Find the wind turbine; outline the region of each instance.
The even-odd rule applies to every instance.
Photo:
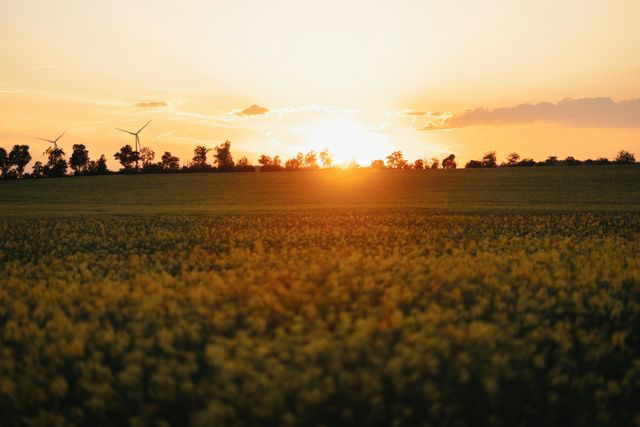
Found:
[[[54,149],[58,149],[57,143],[66,132],[68,130],[65,130],[59,137],[54,140],[50,140],[41,138],[37,138],[39,139],[50,143],[53,144]]]
[[[115,129],[129,134],[134,136],[135,138],[135,151],[138,152],[140,151],[141,147],[139,135],[141,131],[150,124],[152,120],[149,120],[145,125],[136,132],[133,132],[118,128]]]

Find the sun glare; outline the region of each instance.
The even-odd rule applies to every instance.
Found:
[[[368,129],[354,121],[346,119],[332,119],[312,125],[308,131],[309,136],[307,144],[310,150],[320,151],[326,147],[333,157],[335,165],[346,166],[354,161],[363,166],[369,165],[374,159],[384,159],[393,149],[388,136]]]

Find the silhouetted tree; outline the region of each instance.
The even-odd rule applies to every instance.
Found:
[[[126,146],[121,147],[120,151],[114,154],[114,158],[119,161],[125,170],[129,170],[133,168],[136,163],[140,160],[140,153],[133,150],[131,146],[127,144]]]
[[[8,156],[8,162],[10,167],[15,166],[16,170],[17,177],[20,178],[23,176],[26,165],[30,162],[32,158],[29,152],[29,145],[14,145],[14,146]]]
[[[69,165],[74,172],[75,175],[79,175],[86,172],[88,167],[89,159],[89,155],[87,150],[84,144],[74,144],[72,148],[72,154],[69,161]]]
[[[144,147],[140,149],[140,159],[142,162],[142,167],[148,169],[153,163],[154,158],[155,160],[155,152],[150,148],[148,147]]]
[[[420,159],[415,160],[415,161],[413,165],[413,169],[418,170],[423,170],[424,168],[424,160]]]
[[[431,159],[431,162],[430,169],[435,170],[439,169],[440,165],[440,163],[439,159],[438,159],[434,157],[434,158]]]
[[[258,159],[258,163],[260,166],[260,171],[268,171],[273,170],[273,159],[269,156],[262,154]]]
[[[457,168],[457,164],[455,161],[455,156],[454,154],[450,154],[450,155],[443,159],[442,162],[442,169],[453,169]]]
[[[34,178],[40,178],[44,176],[44,170],[45,170],[43,165],[40,161],[36,161],[34,164],[33,169],[31,176]]]
[[[261,171],[268,171],[281,170],[282,168],[281,161],[279,156],[275,156],[272,160],[271,156],[261,155],[257,162],[261,165]]]
[[[593,162],[597,165],[607,165],[611,163],[609,159],[604,157],[599,157]]]
[[[271,157],[263,154],[259,157],[258,162],[262,167],[266,167],[271,166],[273,161]]]
[[[370,168],[373,169],[385,169],[385,165],[383,160],[379,160],[379,159],[377,160],[373,160],[370,165]]]
[[[215,147],[214,161],[219,170],[224,171],[232,170],[234,167],[234,162],[231,153],[230,146],[231,142],[227,140],[219,146]]]
[[[497,166],[497,162],[496,153],[495,151],[492,151],[485,154],[482,159],[482,166],[491,168]]]
[[[279,156],[277,154],[273,159],[272,164],[275,169],[282,169],[282,162]]]
[[[0,177],[5,177],[10,167],[8,155],[7,151],[4,148],[0,147]]]
[[[110,172],[107,165],[106,158],[104,154],[103,153],[97,161],[96,162],[95,174],[107,174]]]
[[[636,159],[634,154],[630,152],[625,150],[620,150],[622,151],[619,151],[615,159],[615,163],[618,164],[631,164],[635,163]]]
[[[249,172],[254,170],[254,168],[246,156],[244,156],[240,158],[240,159],[236,164],[235,166],[236,170],[240,171]]]
[[[104,175],[109,173],[108,167],[107,167],[105,155],[103,153],[97,161],[90,160],[87,169],[87,174],[92,175]]]
[[[536,166],[536,161],[531,158],[527,158],[520,160],[517,164],[518,167],[529,167]]]
[[[315,151],[310,151],[304,155],[304,167],[310,169],[318,169],[319,167],[318,162],[317,155]]]
[[[235,165],[241,168],[246,167],[253,167],[246,156],[242,156],[238,161]]]
[[[564,165],[571,166],[577,166],[582,164],[582,162],[581,161],[576,159],[572,156],[568,156],[564,159],[563,163]]]
[[[163,170],[168,171],[177,171],[180,167],[179,162],[179,158],[173,155],[169,152],[165,151],[161,157],[161,161],[160,163]]]
[[[482,161],[476,160],[470,160],[465,164],[465,168],[480,168],[484,167]]]
[[[332,166],[333,160],[333,156],[329,153],[328,148],[324,148],[319,154],[320,160],[322,164],[323,168],[331,168]]]
[[[50,177],[60,177],[65,175],[68,167],[67,161],[64,157],[65,155],[64,151],[60,148],[49,147],[46,151],[48,155],[48,159],[47,163],[44,167],[43,172],[45,176]]]
[[[194,155],[190,164],[190,168],[200,170],[204,170],[208,169],[207,158],[208,152],[212,149],[202,146],[196,146],[194,149]]]
[[[543,163],[542,161],[542,165],[547,166],[555,166],[558,164],[558,160],[557,156],[549,156]]]
[[[285,169],[290,170],[300,170],[304,163],[304,157],[303,153],[299,152],[296,156],[295,158],[288,159],[285,163]]]
[[[387,161],[386,165],[388,168],[397,169],[404,169],[408,167],[407,161],[405,160],[401,151],[397,150],[392,153],[386,157]]]
[[[509,167],[517,166],[517,165],[520,160],[520,156],[518,153],[514,152],[508,155],[506,159],[506,166],[511,166]]]

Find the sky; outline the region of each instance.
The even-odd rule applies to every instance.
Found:
[[[34,160],[42,159],[47,143],[36,138],[52,139],[68,129],[60,144],[69,155],[72,143],[85,143],[93,158],[105,153],[112,168],[117,167],[113,155],[123,144],[133,144],[133,137],[114,128],[134,130],[153,120],[141,134],[142,145],[151,147],[159,157],[166,150],[188,161],[196,144],[212,147],[229,139],[235,158],[245,155],[254,163],[261,153],[289,158],[297,152],[330,148],[339,163],[354,159],[364,165],[399,148],[409,160],[455,154],[461,163],[495,149],[500,160],[513,151],[539,160],[551,155],[580,158],[613,157],[622,148],[640,154],[640,0],[521,0],[453,0],[449,1],[413,0],[264,0],[247,2],[226,0],[113,0],[108,2],[91,0],[0,0],[0,147],[29,144]]]

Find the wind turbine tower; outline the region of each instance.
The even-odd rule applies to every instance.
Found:
[[[139,135],[143,129],[147,127],[152,120],[148,120],[150,121],[148,122],[136,132],[133,132],[118,128],[115,129],[129,134],[134,136],[135,138],[135,150],[136,152],[140,152],[141,146],[140,139]]]

